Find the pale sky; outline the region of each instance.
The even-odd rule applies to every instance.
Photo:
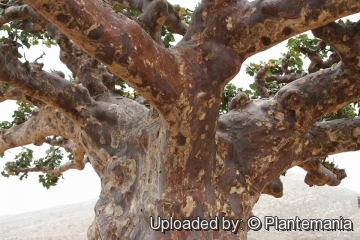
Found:
[[[38,178],[36,174],[29,174],[29,178],[22,181],[15,177],[6,179],[0,175],[0,215],[6,215],[26,212],[61,205],[85,201],[93,199],[97,199],[100,193],[100,183],[99,179],[88,163],[84,171],[71,170],[64,173],[64,179],[60,179],[58,185],[47,190],[38,182]],[[346,169],[348,177],[342,181],[341,187],[345,187],[351,189],[360,193],[360,174],[358,173],[360,164],[360,152],[350,152],[335,155],[331,157],[339,167]],[[43,59],[46,70],[54,69],[64,71],[66,75],[71,74],[58,59],[58,49],[54,47],[51,49],[41,46],[32,47],[31,51],[26,53],[26,58],[30,61],[34,60],[39,57],[45,50],[46,54]],[[285,43],[282,43],[265,52],[256,55],[246,60],[245,64],[252,62],[265,61],[270,58],[277,58],[281,56],[280,53],[285,51]],[[10,120],[15,104],[8,101],[4,103],[0,103],[0,121],[6,120]],[[240,87],[246,87],[253,79],[245,75],[245,67],[242,68],[238,76],[231,82]],[[17,149],[12,149],[6,152],[5,158],[0,159],[0,171],[2,171],[4,163],[8,160],[13,160]],[[177,4],[193,10],[198,1],[183,1],[169,0],[170,3]],[[35,157],[42,157],[44,153],[44,147],[34,147],[35,151]],[[290,170],[305,174],[302,169],[298,168]],[[354,19],[356,20],[360,19],[359,13]],[[292,186],[284,186],[284,188]]]

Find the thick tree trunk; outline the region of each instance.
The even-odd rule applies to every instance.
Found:
[[[156,226],[158,217],[167,220],[171,218],[179,220],[211,219],[224,217],[228,220],[243,219],[244,221],[250,216],[252,207],[260,196],[259,192],[252,191],[246,183],[246,179],[239,169],[233,155],[227,153],[227,142],[220,136],[216,136],[216,122],[208,121],[204,115],[213,113],[218,115],[218,104],[214,104],[212,109],[203,115],[198,113],[204,112],[200,105],[194,107],[186,114],[179,115],[180,121],[176,122],[161,120],[155,110],[146,110],[134,103],[126,109],[142,108],[142,116],[129,114],[120,115],[117,124],[106,129],[117,129],[118,139],[113,130],[108,133],[94,131],[97,127],[91,126],[88,131],[88,139],[103,138],[104,147],[109,143],[119,151],[109,159],[92,165],[101,178],[102,191],[98,202],[95,208],[95,219],[88,233],[89,239],[240,239],[245,239],[247,229],[245,224],[241,224],[236,231],[222,231],[218,225],[219,231],[165,231],[165,233],[151,229],[150,216],[154,218]],[[93,161],[100,157],[98,151]],[[121,126],[121,119],[127,122]]]

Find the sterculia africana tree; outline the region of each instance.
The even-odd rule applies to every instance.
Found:
[[[41,171],[48,174],[43,183],[51,186],[52,180],[68,169],[83,169],[88,162],[100,177],[102,190],[95,208],[95,219],[88,232],[88,239],[246,239],[247,227],[236,235],[228,231],[169,231],[164,234],[149,227],[149,216],[182,219],[209,218],[224,216],[228,219],[248,219],[252,214],[251,210],[263,192],[279,198],[283,193],[279,176],[291,167],[299,165],[309,172],[307,182],[312,185],[339,185],[341,178],[318,162],[329,154],[360,149],[359,135],[360,123],[358,118],[325,121],[319,121],[325,116],[360,100],[359,23],[347,26],[332,21],[360,11],[360,3],[356,0],[230,1],[203,0],[193,13],[189,26],[183,20],[187,15],[186,10],[162,0],[85,1],[25,0],[21,1],[2,1],[1,25],[25,31],[19,35],[10,30],[0,45],[0,60],[1,100],[10,99],[32,104],[37,107],[24,123],[3,126],[0,137],[0,151],[32,143],[38,145],[45,143],[64,148],[73,155],[64,165],[54,158],[57,148],[46,158],[33,163],[29,157],[20,157],[15,163],[7,165],[8,174],[22,174],[31,171]],[[309,75],[292,76],[285,68],[277,76],[292,79],[273,96],[267,93],[262,74],[269,66],[258,69],[256,82],[259,98],[251,99],[243,92],[231,100],[229,113],[220,115],[220,105],[225,85],[238,73],[243,61],[258,52],[265,50],[290,37],[311,29],[316,37],[331,45],[338,55],[338,60],[328,68],[321,66],[309,68]],[[74,81],[65,80],[63,73],[43,71],[40,63],[19,61],[18,42],[26,42],[27,34],[56,42],[61,48],[60,58],[73,73]],[[149,108],[121,94],[117,86],[124,81],[149,103]],[[165,25],[168,32],[184,35],[182,39],[175,47],[166,48],[161,41]]]

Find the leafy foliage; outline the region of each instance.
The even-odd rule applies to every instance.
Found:
[[[23,24],[22,20],[15,20],[17,21],[13,21],[9,24],[4,24],[0,29],[1,32],[6,33],[0,39],[0,43],[2,43],[7,40],[9,39],[16,43],[18,47],[23,47],[30,48],[31,46],[38,45],[41,40],[45,46],[50,47],[57,44],[56,43],[52,38],[48,32],[42,31],[35,33],[31,33],[24,30],[19,30],[18,27],[22,24]],[[23,56],[18,56],[21,57]]]
[[[258,63],[250,63],[246,68],[246,73],[250,76],[255,76],[259,70],[266,66],[269,66],[269,70],[265,74],[265,78],[273,74],[278,75],[284,75],[282,68],[284,58],[287,58],[287,64],[289,72],[299,74],[306,73],[303,68],[304,60],[308,55],[306,54],[316,51],[322,59],[327,59],[331,54],[335,54],[335,50],[329,45],[322,45],[324,44],[320,39],[312,38],[305,34],[301,34],[288,40],[287,45],[288,52],[278,59],[271,59],[267,62],[261,61]],[[352,118],[357,116],[356,107],[359,108],[359,103],[356,102],[341,109],[322,118],[323,121],[328,121],[343,118]],[[274,94],[280,90],[286,84],[280,83],[275,82],[267,82],[265,87],[269,90],[270,94]],[[259,97],[256,87],[256,82],[249,85],[250,92],[247,92],[252,99]],[[347,21],[339,20],[339,23],[345,25],[351,25],[355,23],[348,20]],[[225,92],[227,91],[225,87]]]
[[[329,121],[337,119],[346,118],[353,118],[357,116],[356,112],[356,108],[352,105],[348,105],[340,109],[335,112],[331,113],[327,115],[322,118],[323,121]]]
[[[46,152],[46,156],[45,157],[34,160],[33,154],[33,150],[29,149],[30,148],[23,147],[21,151],[15,157],[15,161],[10,161],[5,163],[4,169],[1,173],[2,176],[7,177],[14,176],[18,176],[20,180],[28,177],[28,172],[35,171],[37,167],[45,167],[48,169],[54,169],[60,165],[63,158],[63,153],[60,148],[56,148],[51,146]],[[51,176],[47,174],[40,174],[39,177],[39,181],[42,185],[48,189],[52,186],[55,186],[62,175],[55,177]],[[29,171],[19,171],[25,169]]]
[[[186,8],[180,7],[179,12],[180,13],[178,13],[181,18],[181,19],[185,21],[185,23],[189,24],[190,22],[193,11],[190,10]]]
[[[6,121],[4,121],[0,122],[0,131],[6,129],[8,129],[14,125],[18,125],[23,123],[31,117],[32,112],[34,108],[34,105],[27,103],[19,101],[15,102],[18,106],[19,107],[15,110],[14,111],[12,116],[13,120],[12,122]]]
[[[12,162],[8,162],[5,164],[4,171],[1,172],[1,175],[8,177],[12,175],[18,176],[21,181],[23,178],[27,178],[28,174],[27,172],[23,173],[19,173],[15,170],[18,168],[27,168],[31,166],[31,164],[33,157],[33,150],[23,147],[25,148],[22,148],[21,152],[15,156],[15,160]]]
[[[34,105],[32,104],[19,101],[17,101],[16,104],[18,105],[18,109],[14,111],[14,112],[12,116],[13,118],[13,122],[11,123],[18,125],[23,123],[30,118],[34,108]]]
[[[338,23],[344,26],[350,26],[355,24],[356,23],[350,20],[351,19],[347,19],[345,20],[341,19],[337,21]]]
[[[165,47],[165,48],[169,48],[172,47],[171,42],[175,42],[175,40],[174,35],[170,32],[168,31],[166,26],[163,26],[161,30],[161,34],[163,43]]]
[[[243,91],[243,89],[241,88],[239,88],[234,85],[230,83],[231,84],[227,84],[222,95],[222,97],[220,107],[220,113],[224,113],[228,112],[228,105],[231,99],[236,96],[236,94]]]
[[[52,177],[47,174],[43,175],[44,174],[40,174],[39,177],[39,181],[44,187],[48,189],[52,186],[56,186],[59,179],[59,177]]]
[[[319,55],[323,58],[327,58],[330,54],[335,53],[335,51],[332,47],[328,45],[324,48],[319,46],[322,40],[321,40],[317,38],[311,38],[306,34],[301,34],[297,36],[288,40],[287,47],[291,56],[298,56],[299,52],[301,52],[301,50],[304,50],[308,52],[314,52],[318,51]]]

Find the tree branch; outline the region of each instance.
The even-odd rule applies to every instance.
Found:
[[[318,186],[322,186],[326,184],[330,186],[336,186],[340,184],[342,179],[346,178],[346,174],[344,170],[342,169],[335,168],[331,169],[326,168],[321,162],[325,160],[320,158],[319,158],[315,158],[298,165],[302,168],[307,172],[307,174],[304,180],[306,184],[310,186],[310,187],[315,185]]]
[[[42,65],[36,63],[20,62],[17,57],[17,50],[11,45],[0,45],[0,80],[12,86],[26,95],[40,100],[61,110],[65,114],[73,120],[82,124],[86,117],[86,111],[87,107],[94,107],[95,102],[89,95],[88,91],[66,80],[57,74],[53,73],[48,73],[42,70],[41,71]]]
[[[308,134],[304,137],[303,143],[306,143],[306,158],[320,157],[326,155],[350,151],[360,150],[360,118],[356,118],[352,119],[342,119],[316,123],[310,130]]]
[[[266,72],[270,69],[270,66],[266,64],[266,65],[259,69],[259,70],[255,75],[255,81],[257,90],[261,98],[269,98],[269,92],[267,88],[266,89],[265,80],[265,76]]]
[[[62,136],[66,138],[73,139],[77,140],[79,130],[72,121],[67,118],[59,112],[50,107],[47,107],[35,110],[34,110],[33,114],[27,121],[22,124],[14,126],[8,129],[0,131],[0,153],[4,153],[8,149],[29,144],[42,145],[46,137],[53,135]]]
[[[71,169],[75,169],[80,170],[84,169],[84,167],[80,169],[78,168],[77,167],[75,162],[73,161],[69,161],[64,164],[54,168],[55,169],[51,169],[47,167],[43,166],[38,166],[26,168],[17,167],[17,168],[11,170],[15,173],[19,173],[38,172],[42,172],[47,174],[52,177],[58,177],[64,172]],[[86,157],[82,159],[81,165],[84,166],[88,161],[88,159]]]
[[[75,168],[79,170],[81,170],[85,167],[83,159],[85,158],[85,150],[79,142],[77,143],[71,140],[62,138],[51,138],[47,137],[44,141],[46,143],[53,146],[59,146],[65,149],[65,151],[73,153],[74,157]]]
[[[320,57],[318,50],[320,49],[313,51],[311,51],[306,48],[300,47],[299,50],[302,54],[306,55],[310,60],[311,61],[308,68],[308,72],[311,73],[319,71],[320,69],[324,69],[329,68],[340,61],[341,60],[339,55],[337,54],[332,54],[328,59],[324,61],[321,56]]]
[[[32,97],[26,95],[21,92],[10,86],[7,88],[1,87],[1,83],[2,84],[0,81],[0,102],[2,102],[8,100],[16,100],[24,102],[30,103],[36,106],[41,107],[45,106],[45,103],[39,100]]]
[[[201,6],[195,11],[193,19],[196,18],[197,23],[191,23],[189,30],[185,36],[185,39],[194,41],[197,35],[203,41],[215,41],[230,47],[243,59],[247,58],[258,52],[263,51],[293,36],[311,29],[319,27],[348,15],[360,12],[360,3],[356,0],[320,0],[316,1],[310,0],[262,0],[249,2],[244,0],[239,1],[227,1],[227,4],[222,5],[213,1],[203,1]]]
[[[68,152],[73,152],[76,146],[76,145],[73,141],[69,139],[65,139],[61,137],[54,136],[52,137],[46,137],[44,141],[46,143],[52,146],[56,146],[64,148],[65,151]]]
[[[3,19],[4,23],[9,21],[29,18],[26,23],[22,23],[19,27],[30,32],[44,30],[48,31],[59,45],[61,49],[60,60],[79,78],[81,83],[89,90],[91,97],[109,91],[101,81],[102,77],[98,70],[98,64],[92,59],[64,35],[42,17],[31,7],[27,5],[22,5],[20,6],[13,6],[6,9]],[[2,20],[0,17],[0,25]],[[39,27],[33,27],[37,25]]]
[[[166,25],[169,31],[175,33],[183,35],[187,32],[188,26],[182,21],[180,13],[180,7],[177,5],[172,5],[165,0],[150,1],[146,0],[114,0],[110,2],[125,8],[129,7],[130,8],[138,11],[143,13],[137,17],[136,21],[141,25],[144,30],[148,32],[157,43],[162,44],[161,35],[161,29],[163,25]]]
[[[354,42],[360,42],[360,22],[351,26],[343,26],[336,23],[332,23],[313,31],[316,36],[320,37],[326,42],[332,45],[340,56],[342,61],[335,67],[314,73],[291,83],[281,89],[275,97],[285,109],[286,113],[295,119],[296,128],[301,129],[305,132],[321,117],[336,110],[360,99],[360,85],[357,83],[360,76],[360,60],[358,57],[360,50]]]
[[[251,2],[245,14],[250,15],[249,28],[253,29],[244,41],[242,40],[241,48],[246,48],[249,50],[241,52],[246,52],[254,48],[254,52],[263,51],[288,38],[295,35],[307,31],[305,30],[313,29],[334,21],[338,19],[354,13],[360,12],[360,3],[356,0],[341,0],[337,1],[329,0],[321,0],[317,1],[309,0],[276,0],[274,1],[266,0]],[[250,43],[253,42],[248,48],[245,43]],[[239,24],[234,30],[241,27]]]
[[[47,24],[46,29],[51,35],[60,47],[60,59],[69,69],[80,81],[85,88],[87,88],[91,96],[94,96],[108,92],[108,89],[101,80],[103,79],[105,74],[109,74],[106,69],[102,69],[105,71],[99,71],[100,65],[96,60],[91,58],[56,28],[51,24]],[[115,82],[115,79],[112,80]]]
[[[338,23],[333,22],[320,28],[316,29],[312,31],[315,36],[322,39],[329,44],[334,47],[340,56],[342,61],[350,68],[359,69],[359,63],[360,61],[358,57],[360,51],[357,45],[353,43],[360,41],[360,21],[350,26],[344,26]]]
[[[340,63],[333,69],[326,69],[306,76],[288,84],[284,87],[275,95],[274,100],[278,101],[282,107],[284,113],[293,119],[294,123],[294,129],[301,132],[307,132],[315,122],[323,116],[339,109],[353,102],[360,100],[360,86],[358,82],[360,75],[359,71],[355,69],[349,69]]]
[[[48,1],[45,8],[41,0],[31,1],[26,0],[28,3],[67,36],[71,39],[81,48],[90,55],[106,65],[111,72],[119,76],[138,92],[161,110],[171,110],[169,102],[173,101],[176,95],[175,90],[178,83],[168,74],[174,72],[178,72],[178,64],[170,51],[155,43],[149,35],[144,32],[140,26],[123,15],[116,13],[106,4],[94,0],[87,1],[85,5],[81,2],[70,0],[61,3],[54,0]],[[166,71],[159,71],[166,68]]]
[[[39,16],[34,9],[27,5],[23,5],[19,6],[11,6],[5,9],[4,15],[0,16],[0,27],[6,23],[7,23],[14,20],[19,20],[24,19],[28,17],[33,17],[38,18]]]
[[[293,73],[288,73],[290,74],[282,75],[273,74],[265,77],[265,81],[268,82],[272,82],[274,81],[278,83],[289,83],[294,81],[302,77],[306,76],[306,73],[301,74]]]
[[[280,177],[274,180],[274,181],[270,183],[263,189],[262,194],[267,194],[275,197],[276,198],[281,198],[283,195],[283,183],[281,182]]]

